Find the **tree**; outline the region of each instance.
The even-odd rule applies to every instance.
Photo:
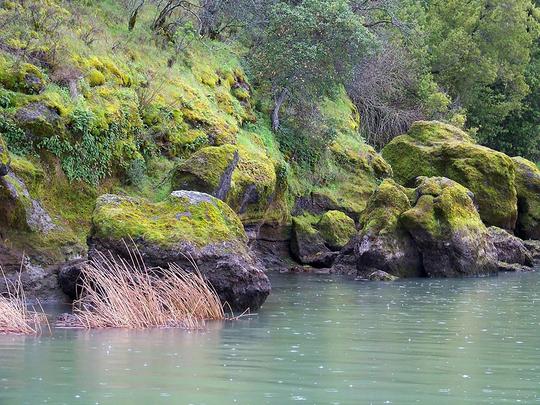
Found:
[[[468,126],[478,129],[478,138],[488,145],[495,146],[494,142],[504,131],[504,121],[511,114],[520,110],[522,102],[530,90],[526,80],[526,70],[531,58],[531,50],[538,33],[538,22],[532,16],[533,5],[530,0],[472,0],[467,2],[459,0],[435,0],[427,3],[426,9],[429,22],[424,28],[428,34],[432,71],[436,81],[455,99],[460,101],[467,111]]]
[[[270,8],[268,23],[263,31],[260,42],[256,44],[251,60],[251,65],[258,81],[269,89],[274,101],[272,112],[272,128],[278,131],[280,124],[280,112],[283,105],[288,99],[302,98],[316,100],[335,89],[338,84],[345,82],[352,72],[352,67],[374,47],[374,39],[359,17],[354,13],[348,0],[305,0],[296,3],[280,2]]]

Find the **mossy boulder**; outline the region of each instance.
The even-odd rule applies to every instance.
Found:
[[[202,148],[176,167],[172,178],[173,189],[200,191],[211,195],[224,201],[231,187],[232,174],[238,164],[239,158],[237,148],[232,145],[217,146],[219,147],[214,146]]]
[[[46,76],[39,67],[29,63],[15,63],[10,67],[0,72],[0,83],[6,88],[13,91],[31,95],[39,94],[44,90],[46,83]]]
[[[431,122],[421,121],[413,124],[408,133],[395,138],[382,149],[382,156],[392,166],[395,180],[404,186],[412,186],[418,176],[442,176],[454,180],[473,192],[482,220],[487,224],[510,230],[515,228],[517,216],[517,197],[515,185],[515,172],[514,163],[507,155],[479,145],[475,144],[469,135],[455,127],[435,121]]]
[[[429,178],[423,177],[418,179],[418,186],[416,190],[417,198],[413,208],[406,211],[401,215],[400,220],[404,227],[412,237],[421,255],[423,270],[429,277],[452,277],[482,275],[493,273],[497,271],[497,254],[486,227],[483,223],[473,201],[472,192],[456,182],[447,178],[439,177]]]
[[[133,241],[148,266],[165,266],[169,263],[177,263],[187,270],[192,270],[191,260],[195,261],[199,269],[217,291],[222,301],[227,303],[235,310],[256,309],[263,303],[270,291],[270,283],[263,270],[251,257],[247,247],[247,238],[239,218],[224,202],[207,194],[193,191],[175,191],[165,200],[154,204],[144,199],[114,195],[104,195],[98,198],[93,216],[93,225],[92,234],[89,240],[90,249],[89,256],[93,257],[97,251],[105,252],[110,251],[114,254],[124,257],[130,257],[124,242]]]
[[[527,239],[540,239],[540,171],[535,164],[521,157],[514,157],[513,160],[516,171],[516,186],[518,202],[518,217],[516,229],[516,233],[520,236]]]
[[[337,255],[337,252],[332,252],[326,245],[325,241],[315,226],[319,218],[308,215],[293,217],[292,222],[292,228],[290,246],[291,253],[293,258],[300,263],[319,268],[323,268],[330,267]]]
[[[400,221],[400,216],[406,211],[411,210],[411,204],[407,195],[409,191],[392,180],[388,179],[383,181],[368,201],[366,209],[362,214],[360,224],[360,231],[356,241],[354,251],[356,258],[358,271],[362,276],[366,276],[375,270],[380,270],[397,277],[414,277],[421,276],[423,272],[420,256],[413,240]]]
[[[17,111],[14,117],[18,124],[22,128],[34,138],[46,137],[61,134],[64,132],[64,125],[58,111],[42,102],[32,102],[17,110]]]
[[[357,221],[361,213],[365,208],[368,200],[373,192],[377,187],[381,180],[392,176],[392,168],[371,146],[364,144],[349,144],[343,139],[334,142],[331,146],[332,160],[337,168],[335,181],[324,187],[319,187],[311,191],[310,194],[298,197],[293,208],[293,215],[300,215],[305,212],[315,215],[320,215],[327,211],[332,210],[342,211]]]
[[[276,186],[276,176],[273,163],[263,152],[254,152],[235,145],[222,145],[202,148],[175,168],[172,183],[173,189],[180,189],[193,190],[208,193],[226,202],[241,218],[246,223],[261,221],[265,212],[272,200]]]
[[[339,211],[329,211],[323,214],[316,226],[326,245],[333,251],[338,251],[346,245],[356,233],[356,229],[354,220],[343,213]]]

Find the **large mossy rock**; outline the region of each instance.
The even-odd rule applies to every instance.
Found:
[[[514,230],[517,217],[517,197],[515,183],[515,170],[513,161],[507,155],[479,145],[475,144],[470,136],[456,127],[438,122],[429,122],[421,121],[413,124],[408,133],[394,138],[382,151],[382,155],[392,167],[395,180],[406,186],[412,186],[418,176],[441,176],[454,180],[473,192],[482,220],[489,226],[495,226],[509,230]]]
[[[520,236],[526,239],[540,239],[540,171],[535,164],[521,157],[516,157],[512,159],[514,163],[516,171],[516,186],[518,201],[518,219],[516,229],[516,233]]]
[[[404,212],[401,216],[401,222],[412,237],[421,255],[424,273],[431,277],[453,277],[483,275],[497,272],[497,254],[487,229],[483,223],[472,199],[473,193],[456,182],[446,178],[435,177],[433,178],[420,178],[416,193],[416,200],[414,207]]]
[[[132,238],[147,266],[166,266],[170,263],[177,263],[187,270],[192,270],[191,259],[195,262],[201,272],[213,286],[223,302],[229,305],[236,311],[242,311],[248,308],[253,310],[262,305],[270,291],[270,283],[262,268],[252,258],[247,247],[247,238],[239,218],[225,203],[207,194],[191,191],[174,191],[165,201],[153,203],[143,199],[112,195],[103,195],[98,199],[94,213],[92,234],[89,240],[91,259],[97,252],[109,252],[129,259],[129,253],[126,247]]]
[[[357,259],[357,268],[360,274],[364,276],[376,270],[380,270],[394,276],[403,277],[416,277],[422,275],[422,266],[421,259],[413,240],[400,223],[400,215],[411,208],[411,204],[407,195],[412,192],[397,184],[389,178],[381,183],[367,203],[367,207],[361,217],[359,234],[355,244],[355,255]]]
[[[224,145],[212,147],[205,147],[196,152],[188,159],[179,164],[174,170],[172,183],[173,189],[192,190],[207,193],[226,202],[240,217],[244,223],[261,221],[272,200],[276,186],[276,176],[274,166],[271,160],[262,153],[251,151],[235,145]]]
[[[292,232],[290,244],[290,250],[293,258],[300,263],[320,268],[330,267],[338,253],[330,250],[326,245],[325,241],[315,226],[317,222],[316,217],[306,215],[304,216],[293,217],[292,222]]]
[[[343,248],[351,239],[356,233],[356,229],[354,220],[343,213],[339,211],[329,211],[322,215],[322,216],[317,224],[318,231],[328,247],[332,250],[337,251]]]

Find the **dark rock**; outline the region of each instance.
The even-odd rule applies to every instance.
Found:
[[[71,262],[67,263],[61,267],[58,276],[58,283],[61,289],[69,298],[73,300],[79,297],[81,292],[81,281],[80,279],[82,267],[86,262],[86,260],[78,260]]]
[[[531,254],[524,244],[522,240],[512,235],[501,228],[493,227],[489,227],[488,232],[497,252],[498,260],[510,264],[517,264],[532,267],[533,258]]]

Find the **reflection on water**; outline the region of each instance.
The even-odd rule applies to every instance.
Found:
[[[0,404],[159,404],[163,403],[186,404],[281,404],[299,401],[321,404],[473,404],[540,403],[540,323],[538,307],[540,303],[540,273],[467,280],[413,280],[391,283],[363,283],[327,276],[273,275],[273,293],[258,315],[235,322],[215,323],[202,333],[176,330],[127,331],[123,330],[91,331],[56,330],[52,337],[0,336]]]

